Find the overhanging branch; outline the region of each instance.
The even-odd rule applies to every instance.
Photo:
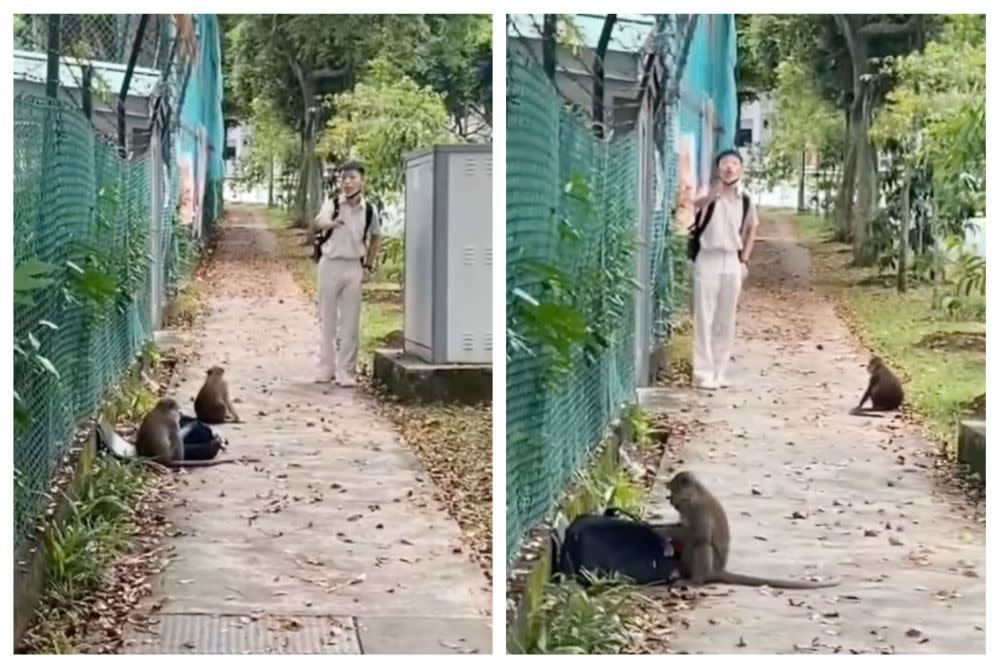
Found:
[[[865,25],[858,29],[859,34],[866,37],[887,36],[900,35],[910,33],[918,29],[920,21],[920,15],[915,15],[904,23],[878,22]]]

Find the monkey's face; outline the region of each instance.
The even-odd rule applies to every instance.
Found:
[[[883,362],[881,358],[877,356],[872,356],[867,365],[867,369],[870,374],[883,365]]]
[[[180,408],[178,403],[172,398],[166,398],[159,400],[155,409],[169,416],[172,421],[179,423],[180,419]]]
[[[682,471],[674,476],[667,485],[670,494],[669,501],[673,507],[682,513],[689,507],[696,497],[698,489],[698,483],[692,474],[686,471]]]
[[[214,377],[222,377],[224,373],[224,369],[220,366],[215,365],[208,370],[207,375],[209,378]]]

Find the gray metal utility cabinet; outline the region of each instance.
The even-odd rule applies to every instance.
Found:
[[[492,226],[492,144],[436,145],[406,156],[405,207],[404,352],[432,364],[490,364],[492,355],[491,304]]]

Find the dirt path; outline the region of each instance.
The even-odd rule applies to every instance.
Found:
[[[692,653],[892,652],[903,653],[985,653],[985,529],[962,500],[935,482],[929,442],[898,419],[855,418],[846,413],[863,391],[865,356],[829,301],[811,290],[808,252],[794,243],[794,233],[787,225],[764,221],[738,314],[738,340],[731,372],[734,387],[707,395],[684,388],[644,390],[640,398],[649,411],[693,411],[706,425],[705,431],[682,451],[683,466],[697,473],[727,508],[734,539],[729,560],[732,571],[797,578],[813,575],[843,579],[841,587],[809,592],[785,592],[745,587],[711,587],[712,596],[701,598],[687,616],[688,627],[677,629],[674,650]],[[664,482],[670,472],[665,461],[652,498],[665,499]],[[663,518],[676,517],[664,500],[652,509]]]
[[[190,474],[168,519],[179,530],[172,542],[173,557],[154,584],[154,592],[139,615],[150,614],[152,634],[139,625],[130,626],[125,651],[140,653],[413,653],[490,652],[490,602],[481,573],[462,552],[463,537],[454,521],[430,500],[429,483],[417,459],[401,445],[392,427],[358,390],[313,384],[316,313],[277,256],[275,236],[253,214],[236,211],[224,228],[211,273],[213,289],[200,338],[201,358],[196,368],[188,369],[175,395],[188,411],[208,365],[223,364],[244,423],[222,426],[232,456],[260,456],[262,464],[225,465]]]

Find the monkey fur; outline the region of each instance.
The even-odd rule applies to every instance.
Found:
[[[902,384],[898,377],[890,371],[880,356],[872,356],[867,365],[867,369],[870,375],[868,386],[857,407],[851,410],[849,414],[858,416],[883,417],[876,412],[886,412],[898,410],[904,399],[904,393]],[[863,405],[870,399],[872,406],[867,410],[863,409]]]
[[[199,420],[208,424],[220,424],[226,422],[227,412],[232,415],[236,422],[241,421],[233,407],[228,394],[228,386],[224,377],[224,369],[217,365],[208,369],[205,381],[197,395],[194,404],[195,413]]]
[[[690,584],[697,585],[716,583],[735,585],[766,586],[783,589],[814,589],[838,586],[839,580],[821,583],[768,578],[731,573],[725,570],[729,554],[730,532],[726,514],[721,504],[691,472],[681,471],[676,474],[668,484],[670,495],[669,501],[682,518],[679,524],[659,525],[658,530],[663,535],[684,541],[680,551],[682,575]]]
[[[173,398],[162,398],[143,419],[136,434],[135,451],[137,456],[149,459],[153,463],[161,467],[176,468],[204,467],[227,463],[248,462],[261,461],[255,458],[206,460],[184,460],[184,449],[180,433],[180,407]]]

